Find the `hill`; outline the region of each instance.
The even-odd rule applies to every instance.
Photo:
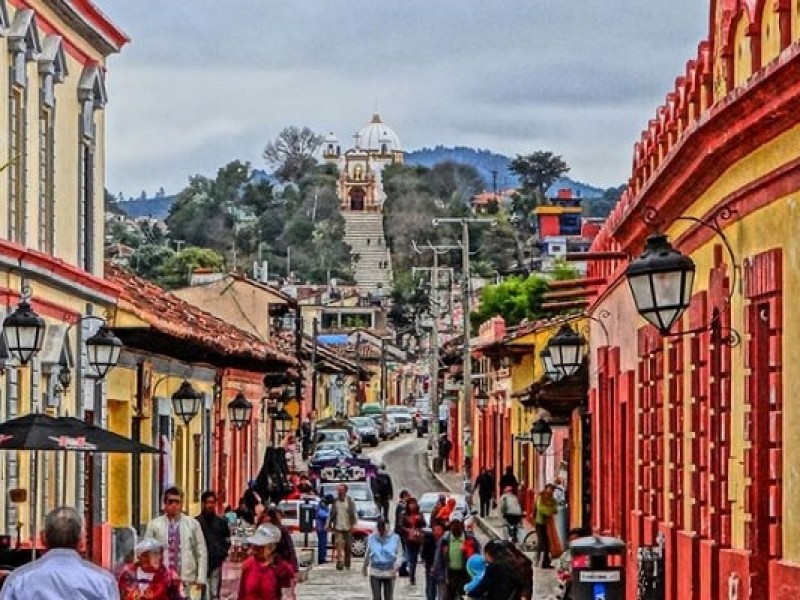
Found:
[[[483,180],[487,190],[493,189],[493,179],[496,172],[498,189],[506,189],[518,186],[518,179],[508,171],[512,158],[484,149],[476,149],[462,146],[452,147],[437,146],[433,148],[424,148],[413,151],[406,154],[406,165],[430,167],[443,162],[453,162],[472,166],[477,169]],[[567,176],[556,181],[548,191],[548,195],[555,196],[558,189],[567,188],[571,189],[574,195],[584,198],[598,198],[603,196],[604,190],[572,179]]]

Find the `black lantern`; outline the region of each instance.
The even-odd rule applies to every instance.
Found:
[[[242,392],[239,392],[232,401],[228,403],[227,408],[229,420],[237,430],[241,430],[250,422],[253,408],[252,403],[246,398]]]
[[[69,368],[66,364],[62,363],[57,375],[58,382],[65,391],[68,389],[71,383],[71,372]]]
[[[626,275],[637,310],[642,317],[652,324],[664,335],[669,334],[671,328],[679,319],[690,304],[695,272],[695,264],[691,259],[673,248],[664,234],[655,234],[648,237],[644,252],[629,264],[626,270]]]
[[[543,418],[539,418],[532,426],[531,431],[531,443],[539,454],[544,454],[551,444],[553,432],[551,427],[547,421]]]
[[[480,411],[484,412],[488,406],[489,396],[487,392],[481,387],[478,391],[475,397],[477,406]]]
[[[554,367],[552,356],[549,349],[546,348],[540,352],[540,357],[544,373],[548,380],[552,382],[559,382],[563,377],[563,373]]]
[[[587,345],[586,339],[581,335],[575,332],[569,324],[564,324],[553,338],[550,339],[548,346],[554,369],[558,371],[565,377],[570,377],[576,373],[582,365]]]
[[[292,420],[291,416],[282,405],[280,402],[277,409],[273,414],[272,419],[274,423],[276,431],[282,436],[290,428]]]
[[[117,365],[123,344],[119,338],[107,327],[101,326],[97,332],[86,340],[86,347],[89,363],[95,370],[99,378],[103,379],[108,372]]]
[[[172,396],[173,411],[188,425],[194,417],[198,414],[203,397],[203,394],[194,389],[189,381],[184,380],[178,390]]]
[[[24,295],[15,311],[4,319],[2,334],[9,352],[14,357],[23,365],[27,364],[42,348],[46,330],[46,323],[32,308]]]

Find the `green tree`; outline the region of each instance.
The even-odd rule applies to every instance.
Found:
[[[278,134],[277,138],[266,145],[263,156],[268,166],[273,169],[276,177],[282,182],[297,182],[316,164],[315,153],[322,143],[323,137],[314,133],[309,127],[290,126],[285,128]]]
[[[484,183],[479,173],[475,167],[452,162],[443,162],[432,167],[429,172],[425,174],[425,180],[426,186],[434,197],[443,201],[446,205],[453,204],[460,204],[470,207],[473,197],[482,192],[484,188]]]
[[[219,271],[224,269],[225,262],[223,256],[208,248],[189,247],[167,257],[158,272],[158,281],[163,287],[170,289],[188,285],[191,273],[198,268],[205,268]]]
[[[528,155],[518,155],[511,161],[509,170],[519,178],[523,192],[527,195],[533,195],[543,199],[547,189],[560,177],[569,172],[569,167],[562,157],[549,151],[536,151]]]

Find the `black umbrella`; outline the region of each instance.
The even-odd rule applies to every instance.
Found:
[[[158,449],[136,441],[73,417],[53,417],[39,413],[34,413],[0,423],[0,450],[67,451],[132,454],[137,453],[161,453]]]

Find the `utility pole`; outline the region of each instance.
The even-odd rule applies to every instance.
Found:
[[[299,365],[302,365],[301,356],[302,352],[303,332],[303,322],[301,309],[301,305],[298,298],[295,307],[294,333],[295,337],[295,357]],[[295,382],[295,393],[298,404],[298,407],[302,406],[303,398],[303,379],[302,370]],[[298,415],[302,412],[298,409]]]
[[[381,355],[380,362],[381,370],[380,374],[381,380],[381,398],[382,420],[384,431],[386,430],[387,420],[387,415],[386,406],[387,402],[386,387],[387,383],[386,354],[386,339],[381,337]]]
[[[312,343],[311,374],[311,380],[312,386],[311,395],[311,406],[312,412],[316,412],[317,388],[317,360],[318,318],[314,317],[312,321],[312,334],[313,338]]]
[[[416,243],[412,241],[412,248],[419,254],[426,250],[430,250],[433,254],[433,266],[431,272],[431,309],[432,323],[430,345],[430,398],[429,435],[431,440],[438,438],[439,408],[439,393],[438,386],[439,364],[439,334],[438,325],[440,313],[440,307],[438,299],[439,273],[439,255],[448,251],[460,249],[459,245],[446,245],[434,246],[429,240],[427,247],[419,248]]]
[[[471,347],[471,322],[470,307],[471,291],[469,233],[469,225],[487,224],[492,226],[496,225],[496,220],[487,218],[439,218],[432,221],[434,226],[447,223],[460,224],[462,229],[462,239],[460,245],[462,252],[462,272],[463,284],[462,293],[463,331],[464,338],[463,351],[463,421],[462,428],[467,425],[472,429],[472,390]]]

